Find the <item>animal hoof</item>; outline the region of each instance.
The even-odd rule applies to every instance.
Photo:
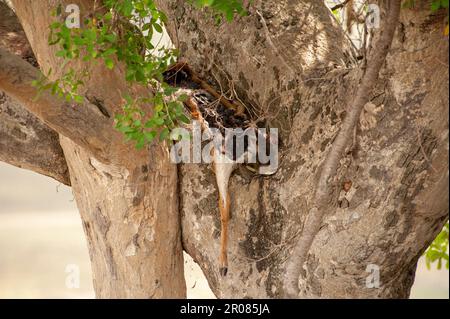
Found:
[[[219,271],[221,276],[224,277],[227,275],[228,268],[226,267],[221,267]]]

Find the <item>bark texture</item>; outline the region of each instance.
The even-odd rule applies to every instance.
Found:
[[[120,111],[122,93],[125,89],[123,70],[120,66],[112,72],[98,64],[90,69],[91,77],[84,93],[86,100],[96,102],[87,104],[87,108],[76,110],[57,103],[51,98],[40,100],[38,109],[28,100],[23,100],[24,105],[36,113],[61,133],[61,144],[69,170],[71,183],[83,223],[91,257],[96,295],[100,298],[176,298],[185,297],[185,289],[179,219],[178,215],[177,174],[176,166],[170,163],[165,145],[156,145],[145,151],[136,151],[132,145],[123,143],[123,136],[114,131],[112,115]],[[64,71],[59,68],[61,61],[54,55],[58,49],[47,44],[49,26],[54,18],[49,14],[58,4],[67,5],[72,1],[21,1],[13,1],[14,7],[44,74],[51,68],[56,71],[52,76],[59,76]],[[91,12],[92,1],[78,1],[83,15]],[[63,114],[70,117],[65,127],[54,127],[61,124]],[[86,113],[96,111],[92,104],[101,107],[104,112]],[[133,88],[137,95],[143,88]],[[4,86],[14,90],[7,82]],[[76,70],[81,65],[72,65]]]
[[[71,184],[70,183],[67,165],[59,141],[58,134],[47,126],[20,104],[15,101],[0,90],[0,160],[15,166],[31,170],[53,178],[67,185]],[[22,28],[13,11],[4,3],[0,1],[0,47],[12,53],[36,66],[37,63]]]
[[[110,119],[99,111],[96,106],[89,102],[79,105],[73,102],[68,102],[51,94],[49,91],[45,91],[38,98],[38,90],[32,85],[32,81],[40,79],[40,71],[19,57],[0,48],[0,85],[5,92],[27,107],[27,109],[38,117],[43,122],[56,131],[68,137],[76,143],[89,150],[91,153],[104,161],[111,161],[111,153],[109,152],[111,135],[120,135],[112,128]],[[117,156],[113,156],[115,161]]]
[[[184,297],[182,246],[201,266],[213,291],[218,297],[279,298],[288,296],[284,285],[286,265],[298,240],[305,231],[305,221],[312,207],[316,184],[322,165],[339,131],[364,72],[358,65],[354,49],[322,1],[293,0],[253,1],[248,7],[249,15],[230,23],[216,23],[211,12],[194,9],[183,0],[157,0],[170,19],[169,32],[174,43],[195,71],[228,96],[243,101],[251,115],[280,130],[280,165],[276,174],[269,177],[258,176],[241,167],[231,179],[230,190],[232,218],[229,225],[229,270],[226,278],[220,278],[218,263],[220,228],[217,188],[211,168],[204,165],[181,165],[178,169],[170,163],[165,145],[152,145],[147,152],[137,152],[112,129],[112,115],[120,111],[122,92],[126,87],[121,66],[110,72],[99,65],[91,66],[91,77],[83,93],[89,102],[83,110],[72,110],[48,97],[37,106],[29,101],[33,93],[20,76],[14,78],[12,70],[0,69],[0,87],[16,92],[23,105],[41,118],[31,126],[44,125],[43,135],[32,136],[40,141],[46,136],[52,136],[47,144],[55,154],[60,152],[52,129],[57,130],[87,238],[92,262],[95,289],[98,297]],[[442,13],[432,14],[424,2],[412,10],[402,10],[393,45],[370,100],[376,109],[364,108],[351,148],[347,148],[338,168],[326,213],[306,255],[303,272],[298,279],[299,298],[407,298],[413,281],[417,260],[448,218],[448,38],[443,36]],[[39,64],[44,72],[51,68],[61,74],[55,48],[47,45],[48,25],[53,21],[50,12],[58,3],[67,4],[71,1],[47,1],[15,0],[13,4]],[[381,285],[377,288],[366,287],[367,265],[379,266]],[[18,120],[12,115],[0,129],[0,137],[13,135]],[[12,63],[32,73],[37,71],[4,53],[0,54]],[[81,12],[90,12],[91,0],[79,1]],[[58,116],[72,115],[64,128]],[[2,160],[13,151],[2,148]],[[82,123],[91,115],[94,111],[92,124]],[[135,87],[133,93],[142,94],[142,88]],[[32,160],[27,156],[24,161],[32,167]],[[19,118],[27,118],[26,110]]]
[[[15,101],[10,98],[4,93],[0,91],[0,161],[2,161],[21,168],[28,169],[53,178],[66,185],[70,185],[68,169],[61,146],[60,147],[58,134],[44,125],[41,121]]]
[[[199,12],[173,0],[159,2],[173,19],[168,32],[196,71],[212,81],[218,80],[225,93],[230,89],[253,111],[267,110],[269,125],[280,127],[282,145],[279,171],[271,178],[253,175],[243,170],[232,177],[230,191],[232,216],[229,233],[229,271],[226,279],[221,279],[216,266],[219,249],[220,222],[217,207],[217,191],[210,168],[194,165],[182,165],[180,176],[183,246],[200,265],[217,297],[281,298],[287,295],[282,283],[286,272],[286,264],[298,235],[305,231],[304,222],[311,207],[316,180],[324,160],[347,112],[346,107],[353,97],[363,72],[354,63],[351,47],[335,25],[331,14],[320,1],[256,1],[249,8],[249,16],[238,18],[236,22],[216,25],[208,12]],[[363,112],[361,120],[375,120],[375,127],[359,127],[352,147],[348,149],[338,168],[335,185],[353,185],[347,192],[335,186],[328,211],[307,255],[303,273],[299,280],[300,297],[345,298],[407,298],[413,281],[417,260],[448,218],[448,70],[448,41],[443,35],[442,15],[432,14],[424,3],[413,10],[403,10],[394,43],[374,92],[370,98],[378,113]],[[378,289],[366,288],[367,268],[371,263],[380,267],[381,285]]]
[[[364,108],[370,101],[371,96],[378,80],[380,71],[385,61],[391,45],[397,27],[401,4],[401,0],[391,0],[386,8],[386,17],[383,23],[383,28],[380,36],[368,58],[368,62],[358,88],[355,93],[354,99],[350,101],[346,109],[347,113],[343,119],[340,130],[332,143],[327,155],[323,161],[315,188],[315,194],[310,204],[311,208],[305,221],[302,232],[298,239],[286,268],[285,282],[284,286],[289,297],[295,297],[299,295],[298,286],[298,279],[302,273],[304,277],[303,267],[306,257],[319,230],[323,219],[328,210],[333,199],[334,192],[336,188],[334,181],[340,162],[346,149],[352,146],[353,141],[356,136],[356,128],[360,121],[362,112]]]

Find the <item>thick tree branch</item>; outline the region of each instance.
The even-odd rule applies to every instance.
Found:
[[[67,185],[70,185],[70,181],[68,169],[63,152],[59,142],[59,135],[43,123],[36,117],[0,90],[0,160],[18,167],[28,169],[53,178]],[[33,65],[37,67],[37,62],[23,30],[14,12],[4,3],[0,2],[0,46],[29,62]]]
[[[30,45],[27,39],[24,31],[14,12],[4,3],[0,2],[0,47],[2,47],[26,60],[32,64],[33,66],[37,66],[37,62],[35,58]]]
[[[0,89],[18,101],[41,120],[46,124],[57,132],[67,137],[88,150],[96,157],[100,160],[106,162],[110,161],[108,154],[109,147],[112,135],[116,133],[113,128],[111,119],[105,116],[98,110],[96,106],[91,104],[87,101],[81,105],[67,102],[52,95],[48,92],[44,92],[37,100],[37,89],[32,86],[32,81],[38,79],[40,75],[38,70],[20,58],[0,48]]]
[[[0,57],[0,86],[8,85],[8,91],[20,97],[25,107],[41,118],[60,134],[61,143],[70,172],[73,191],[82,220],[90,252],[96,295],[100,298],[185,298],[185,290],[178,207],[176,166],[170,162],[166,145],[154,143],[149,150],[137,151],[133,143],[125,144],[123,134],[113,128],[113,119],[103,115],[93,104],[72,105],[62,102],[46,94],[36,102],[32,101],[36,91],[25,85],[36,75],[28,69],[23,76],[21,68],[11,68],[9,62],[7,70],[3,71],[4,57]],[[42,70],[53,69],[54,80],[65,71],[60,67],[61,59],[56,56],[57,47],[48,45],[48,26],[55,20],[50,12],[60,4],[64,9],[71,0],[44,1],[20,0],[14,2],[14,7],[35,53]],[[91,76],[84,82],[85,95],[110,114],[120,111],[123,102],[122,93],[129,90],[134,96],[142,96],[148,89],[140,86],[130,87],[125,80],[122,67],[118,66],[112,71],[98,64],[74,63],[70,66],[77,72],[87,67]],[[78,0],[82,16],[92,12],[93,1]],[[15,81],[20,87],[13,87],[10,81]]]
[[[0,161],[22,168],[28,169],[33,171],[53,178],[66,185],[70,185],[70,181],[68,169],[62,149],[59,143],[59,139],[58,134],[45,125],[37,118],[26,110],[20,105],[0,91]]]
[[[329,208],[332,201],[334,182],[339,163],[346,148],[352,140],[352,135],[360,117],[361,112],[363,108],[369,101],[370,96],[377,82],[378,77],[387,55],[393,39],[398,22],[401,4],[401,0],[394,0],[389,2],[388,14],[386,22],[380,38],[370,59],[369,57],[367,70],[362,79],[352,103],[348,109],[348,113],[343,122],[342,127],[337,136],[322,166],[322,170],[317,184],[313,203],[304,225],[302,233],[287,265],[285,284],[285,288],[288,296],[292,298],[297,298],[299,294],[298,282],[306,256],[320,227],[323,217]]]

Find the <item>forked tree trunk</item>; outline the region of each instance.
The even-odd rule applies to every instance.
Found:
[[[156,145],[148,152],[135,150],[132,146],[124,145],[123,136],[118,135],[111,136],[110,144],[119,146],[109,155],[115,160],[106,164],[96,159],[88,152],[67,138],[60,136],[61,144],[70,173],[70,181],[81,217],[89,248],[96,296],[100,298],[121,298],[125,297],[150,298],[185,298],[185,289],[177,191],[177,169],[169,160],[167,149],[164,145]],[[48,45],[49,26],[55,18],[51,17],[51,11],[60,3],[64,5],[74,2],[26,1],[14,1],[14,7],[44,73],[52,67],[54,76],[62,75],[61,61],[55,57],[56,48]],[[91,75],[85,94],[108,112],[111,128],[113,124],[113,115],[119,112],[122,104],[121,93],[125,88],[123,70],[110,71],[99,64],[90,68]],[[90,14],[92,1],[79,1],[82,14]],[[73,65],[74,69],[79,69],[81,65]]]
[[[172,17],[169,29],[173,42],[179,46],[182,55],[194,69],[213,82],[218,78],[224,91],[233,89],[251,110],[268,110],[270,126],[279,128],[281,134],[280,168],[274,177],[255,176],[243,169],[232,178],[230,188],[232,219],[230,223],[229,274],[225,280],[218,275],[219,220],[216,203],[217,192],[211,170],[204,166],[182,165],[180,176],[183,244],[188,253],[199,263],[216,295],[220,297],[281,298],[286,296],[283,282],[291,252],[302,232],[306,215],[310,211],[317,175],[338,131],[363,73],[356,65],[354,52],[322,1],[255,1],[249,8],[249,16],[240,18],[234,23],[217,25],[209,15],[185,6],[182,0],[161,1],[160,5]],[[407,298],[413,281],[417,260],[448,218],[448,39],[443,35],[445,13],[431,14],[427,3],[421,3],[413,10],[403,10],[391,51],[371,99],[379,112],[373,116],[364,111],[364,119],[373,118],[377,124],[371,129],[359,124],[353,145],[342,160],[335,182],[334,198],[311,247],[299,281],[300,297],[345,298]],[[366,286],[366,279],[370,283],[378,268],[380,277],[380,287]],[[352,182],[348,193],[343,192],[344,182]]]
[[[157,0],[169,17],[169,34],[193,69],[219,88],[240,98],[250,109],[265,117],[269,125],[280,129],[280,165],[276,175],[269,177],[258,176],[242,168],[232,177],[230,190],[232,215],[229,234],[229,270],[226,278],[220,278],[218,263],[220,228],[215,180],[209,167],[195,164],[181,165],[177,176],[177,168],[168,162],[167,149],[162,145],[153,145],[148,152],[139,152],[122,143],[121,134],[111,134],[111,149],[97,151],[103,158],[97,159],[87,150],[71,139],[61,136],[61,144],[70,174],[70,178],[88,240],[97,297],[185,297],[180,232],[183,247],[201,266],[214,293],[219,297],[281,298],[286,296],[283,282],[291,252],[304,230],[304,221],[310,208],[317,177],[363,73],[353,48],[322,1],[293,0],[253,1],[249,8],[249,15],[230,23],[217,24],[210,13],[193,9],[183,0]],[[423,3],[413,10],[403,10],[392,48],[371,98],[378,113],[363,112],[363,125],[358,126],[352,146],[341,161],[337,178],[332,181],[335,194],[307,256],[299,282],[300,297],[344,298],[385,297],[407,298],[413,281],[417,260],[448,218],[448,39],[443,35],[442,14],[431,14],[427,3]],[[56,49],[47,45],[48,25],[52,22],[49,12],[59,1],[15,0],[14,5],[42,69],[58,70],[60,62],[54,55]],[[119,111],[121,92],[125,87],[122,70],[108,71],[98,66],[92,66],[86,95],[110,115]],[[366,280],[378,268],[380,273],[380,286],[366,286]],[[89,0],[82,3],[82,12],[89,12]],[[111,161],[104,159],[103,154],[110,154]]]

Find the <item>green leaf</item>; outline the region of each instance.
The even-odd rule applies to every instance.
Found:
[[[142,138],[139,138],[137,143],[136,144],[136,149],[139,150],[143,149],[146,144],[146,140],[145,137],[140,137]]]
[[[180,115],[179,115],[178,119],[182,122],[186,124],[189,124],[190,122],[189,118],[186,115],[182,114]]]
[[[61,15],[62,11],[62,5],[60,4],[59,3],[56,9],[56,15],[59,16]]]
[[[425,253],[425,257],[427,268],[430,269],[431,267],[431,263],[437,262],[437,268],[440,269],[442,268],[442,260],[446,260],[446,267],[448,270],[448,265],[449,257],[448,253],[449,239],[449,223],[447,222],[442,231],[438,235],[432,243]]]
[[[433,12],[438,10],[440,7],[440,0],[436,0],[438,1],[433,1],[431,4],[431,9]]]
[[[126,80],[130,82],[134,80],[135,78],[135,69],[127,68],[126,73]]]
[[[102,53],[101,54],[102,57],[106,57],[116,53],[117,51],[117,49],[115,48],[110,48],[106,50]]]
[[[144,135],[146,139],[149,143],[153,141],[157,134],[156,131],[151,131],[149,132],[145,132]]]
[[[108,34],[104,36],[104,39],[109,42],[112,43],[114,43],[116,40],[116,35],[114,34]]]
[[[107,68],[111,70],[114,68],[114,63],[112,59],[107,57],[103,59],[105,60],[104,61]]]
[[[97,37],[97,33],[96,33],[95,29],[85,29],[84,31],[83,29],[82,36],[89,42],[93,42],[95,41]]]
[[[155,30],[159,33],[163,33],[163,30],[160,24],[156,23],[154,23],[153,26]]]
[[[183,94],[179,96],[178,99],[180,102],[186,102],[188,98],[188,95],[184,94]]]
[[[105,20],[106,21],[110,21],[112,18],[112,14],[113,13],[109,12],[107,13],[103,16],[104,21]]]
[[[83,97],[79,95],[75,95],[74,97],[74,101],[80,104],[82,104],[84,102],[84,98]]]
[[[66,57],[67,53],[67,51],[65,50],[59,50],[61,51],[57,51],[55,55],[58,57]]]
[[[160,141],[163,141],[167,139],[169,135],[170,132],[168,128],[164,128],[161,132],[159,137]]]
[[[164,88],[164,94],[167,96],[169,96],[173,94],[178,91],[178,89],[173,87],[168,86]]]
[[[56,29],[61,27],[61,23],[59,22],[53,22],[50,26],[51,29]]]
[[[129,126],[122,126],[118,124],[116,127],[116,129],[123,133],[128,133],[136,131],[133,129],[135,128],[133,128]]]
[[[133,2],[130,0],[125,0],[123,3],[123,7],[122,12],[125,17],[131,16],[133,9]]]

